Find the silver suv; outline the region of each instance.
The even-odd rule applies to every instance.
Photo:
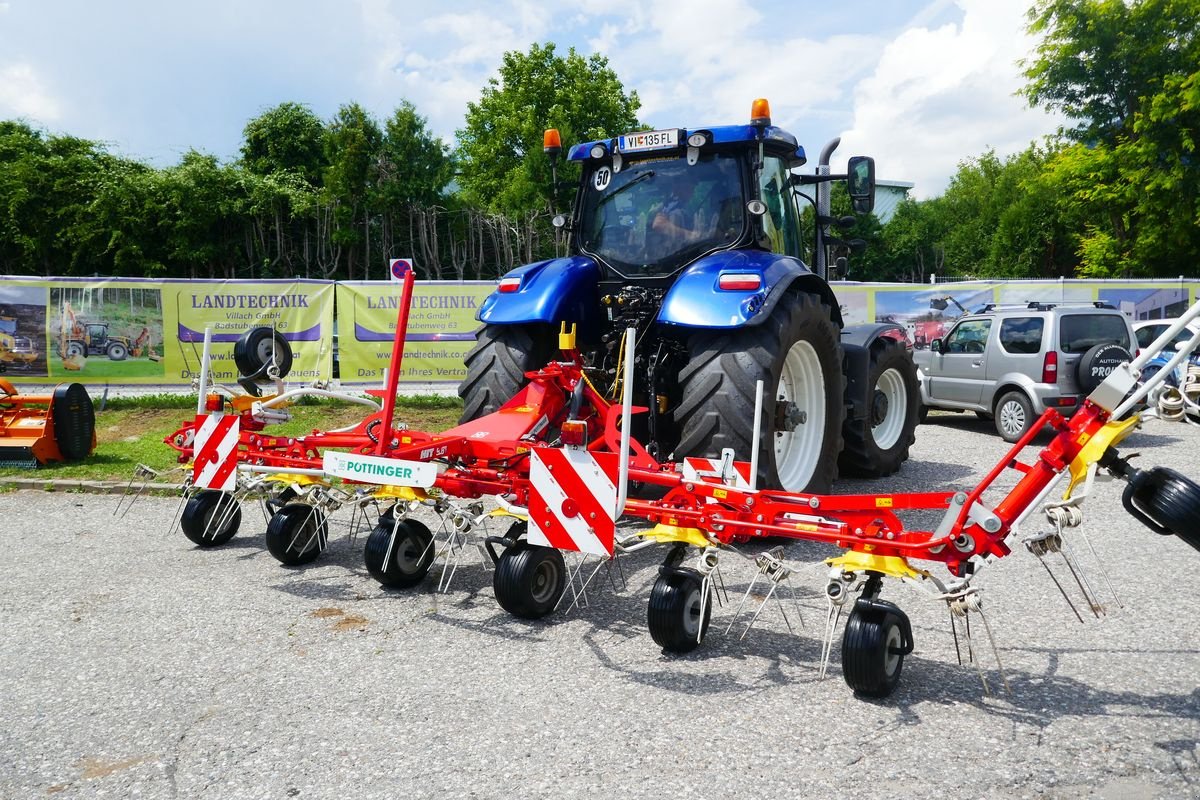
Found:
[[[1069,416],[1115,365],[1130,358],[1137,344],[1130,323],[1120,311],[1106,304],[1066,305],[1031,303],[1017,306],[987,305],[979,312],[962,316],[944,338],[933,339],[928,350],[915,352],[922,399],[922,421],[927,408],[974,411],[983,418],[994,418],[997,430],[1006,441],[1016,442],[1047,408],[1054,407]]]

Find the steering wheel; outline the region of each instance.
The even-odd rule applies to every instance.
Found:
[[[984,352],[984,345],[982,342],[974,340],[970,340],[964,343],[964,352],[967,353],[980,354]]]

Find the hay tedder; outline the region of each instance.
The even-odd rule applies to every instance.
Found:
[[[6,379],[0,377],[0,466],[36,467],[51,462],[80,460],[91,454],[96,447],[94,408],[85,388],[77,383],[59,385],[49,394],[22,394]]]
[[[893,692],[915,640],[909,618],[881,590],[888,579],[910,584],[948,607],[956,636],[961,625],[971,654],[970,618],[977,617],[990,637],[975,579],[982,567],[1021,545],[1049,565],[1065,559],[1090,609],[1100,605],[1066,544],[1082,522],[1082,504],[1097,477],[1126,480],[1123,502],[1130,513],[1158,534],[1174,534],[1200,550],[1200,486],[1169,468],[1135,469],[1116,447],[1148,412],[1145,400],[1159,385],[1139,380],[1139,369],[1178,332],[1175,328],[1108,376],[1071,418],[1048,410],[974,489],[908,493],[833,495],[787,492],[756,485],[758,453],[725,452],[675,463],[654,458],[631,434],[633,406],[634,329],[625,332],[621,402],[606,396],[565,325],[558,335],[558,357],[526,375],[528,384],[495,412],[437,434],[411,430],[393,421],[412,281],[406,280],[387,385],[365,419],[350,428],[301,436],[272,436],[269,425],[287,418],[285,405],[310,389],[253,397],[207,386],[203,359],[198,416],[167,439],[194,466],[181,516],[182,531],[200,547],[218,546],[237,533],[243,498],[259,498],[270,512],[266,546],[284,564],[310,563],[328,544],[330,512],[343,505],[384,508],[365,543],[366,569],[385,587],[416,586],[444,554],[441,588],[446,588],[463,545],[475,543],[494,566],[493,586],[498,604],[516,616],[536,620],[564,604],[584,605],[588,585],[602,567],[628,552],[665,545],[666,554],[649,599],[647,624],[652,638],[667,652],[690,652],[706,637],[724,558],[742,555],[738,544],[760,539],[821,541],[845,551],[829,560],[824,592],[828,606],[820,670],[824,675],[840,617],[849,612],[840,644],[845,682],[859,695],[882,697]],[[260,344],[238,362],[243,373],[278,382],[286,341],[258,330],[246,334]],[[762,549],[751,559],[757,571],[738,612],[759,580],[767,589],[754,618],[794,572],[780,548]],[[436,533],[415,517],[425,507],[443,519]],[[998,478],[1010,470],[1016,473],[1012,489],[997,491]],[[935,525],[909,527],[905,518],[940,518]],[[649,522],[635,531],[616,524],[625,517]],[[1051,433],[1047,446],[1025,452],[1036,436]],[[1200,316],[1199,303],[1179,323]]]

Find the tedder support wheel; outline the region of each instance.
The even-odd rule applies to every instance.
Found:
[[[674,414],[681,434],[675,456],[716,456],[725,448],[732,448],[739,459],[749,460],[752,449],[756,381],[764,382],[758,487],[823,493],[828,491],[837,474],[844,416],[844,381],[839,331],[831,319],[830,310],[816,295],[786,292],[762,324],[735,330],[703,331],[688,339],[689,363],[679,373],[681,401]]]
[[[402,520],[394,527],[390,520],[386,522],[381,518],[380,522],[368,537],[364,549],[364,561],[370,575],[383,586],[389,588],[409,588],[421,582],[430,570],[434,559],[433,535],[425,525],[416,520],[408,519]]]
[[[487,325],[477,333],[477,344],[465,355],[466,377],[458,387],[458,393],[465,403],[460,423],[467,422],[491,413],[513,397],[526,384],[525,373],[545,366],[555,354],[556,338],[548,326],[532,325]]]
[[[57,386],[52,395],[51,418],[53,422],[55,441],[63,458],[70,462],[85,458],[91,454],[95,445],[95,414],[93,404],[84,386],[77,383]]]
[[[267,369],[273,362],[278,370],[278,375],[282,380],[292,368],[293,356],[290,344],[282,334],[268,326],[259,326],[249,330],[235,341],[233,354],[236,367],[243,377],[256,379],[264,376]]]
[[[1032,405],[1024,393],[1018,390],[1014,390],[1006,393],[1000,398],[995,407],[995,423],[997,431],[1005,441],[1012,443],[1017,442],[1035,421]]]
[[[566,567],[562,554],[555,548],[530,544],[522,540],[504,550],[498,560],[494,574],[494,594],[501,607],[515,616],[527,619],[539,619],[550,613],[556,606],[566,586]]]
[[[842,641],[842,664],[845,681],[856,694],[878,698],[887,697],[893,692],[899,681],[905,656],[912,651],[911,629],[906,616],[892,604],[881,601],[871,601],[866,605],[860,600],[848,618]]]
[[[276,512],[269,522],[265,538],[268,550],[282,564],[292,566],[305,564],[314,561],[327,546],[328,538],[328,525],[325,513],[319,509],[304,503],[289,503]]]
[[[203,548],[215,547],[227,543],[236,533],[241,523],[241,512],[240,505],[231,495],[221,491],[203,490],[189,499],[183,509],[180,522],[183,533],[190,541]]]
[[[921,408],[916,366],[903,342],[880,338],[870,348],[870,391],[866,418],[859,420],[847,419],[843,431],[845,445],[839,461],[840,470],[848,474],[864,477],[882,477],[894,474],[909,456],[909,446],[915,442],[915,432]]]
[[[1195,549],[1200,550],[1200,486],[1175,470],[1163,467],[1155,467],[1147,471],[1139,471],[1124,490],[1123,501],[1125,507],[1137,518],[1153,530],[1164,535],[1172,532]]]
[[[697,570],[663,565],[650,595],[647,619],[649,630],[654,641],[667,652],[684,653],[694,650],[703,639],[710,621],[713,597],[703,598],[703,578]]]

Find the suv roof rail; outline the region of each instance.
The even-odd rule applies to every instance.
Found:
[[[1091,307],[1110,310],[1118,310],[1112,304],[1102,301],[1083,302],[1049,303],[1037,301],[1028,301],[1020,303],[987,303],[974,313],[983,314],[1006,309],[1025,309],[1039,311],[1048,311],[1060,306],[1065,307]]]

